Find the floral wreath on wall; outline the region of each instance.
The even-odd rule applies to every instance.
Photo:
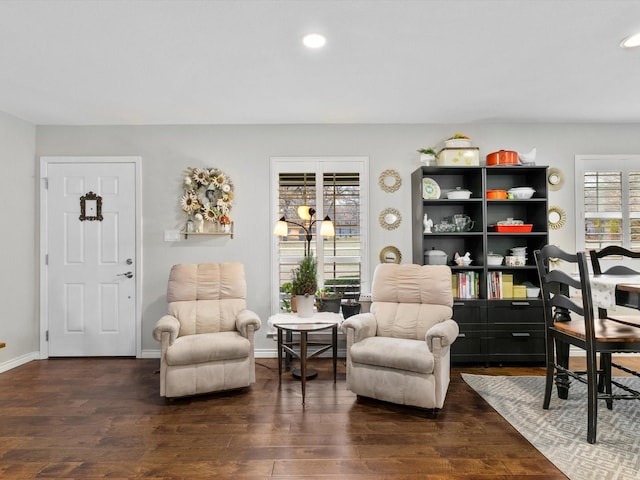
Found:
[[[233,184],[228,175],[216,168],[197,168],[189,167],[185,172],[183,183],[183,194],[180,201],[182,209],[187,217],[187,221],[194,221],[197,229],[198,223],[202,224],[204,220],[226,226],[232,224],[229,215],[234,197]]]

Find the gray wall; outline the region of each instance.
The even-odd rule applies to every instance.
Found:
[[[0,208],[2,223],[2,236],[0,252],[0,299],[2,306],[2,317],[0,321],[0,341],[7,344],[6,348],[0,350],[0,371],[35,358],[35,353],[38,347],[37,290],[37,280],[35,242],[35,225],[37,217],[35,201],[35,147],[36,127],[6,114],[0,112],[0,164],[2,168],[0,178]]]
[[[489,124],[439,125],[289,125],[267,126],[193,126],[37,127],[36,157],[58,155],[142,155],[143,191],[143,351],[152,354],[159,347],[151,336],[153,324],[166,310],[164,295],[168,270],[173,263],[236,260],[246,264],[249,296],[248,305],[266,321],[270,312],[270,249],[274,219],[269,214],[269,158],[273,156],[368,156],[370,160],[370,247],[368,253],[373,271],[381,248],[387,245],[397,245],[403,256],[403,262],[411,261],[410,210],[410,174],[418,165],[417,148],[433,146],[458,131],[468,134],[480,149],[482,159],[487,153],[501,149],[527,151],[535,145],[538,150],[537,164],[561,168],[566,176],[565,186],[559,191],[550,193],[550,204],[562,206],[568,214],[565,228],[551,232],[551,241],[569,249],[574,248],[574,154],[621,154],[640,153],[640,125],[582,124]],[[217,167],[228,173],[234,181],[236,194],[232,216],[235,223],[235,238],[192,238],[175,243],[163,242],[163,230],[178,228],[181,222],[178,200],[182,171],[189,166]],[[399,230],[388,232],[377,225],[378,212],[387,207],[399,208],[404,218]],[[379,173],[388,168],[399,170],[403,186],[395,193],[385,193],[377,186]],[[38,159],[30,158],[8,164],[8,176],[32,174]],[[275,353],[274,343],[265,337],[265,327],[257,335],[257,356]],[[29,259],[28,281],[24,281],[30,299],[37,297],[37,284],[33,270],[33,259]],[[32,217],[22,233],[32,245],[38,234]],[[38,192],[30,177],[24,188],[31,203]],[[4,202],[0,209],[24,222],[24,216],[11,210],[15,203]],[[38,344],[35,339],[13,355],[27,353]],[[29,317],[30,333],[37,338],[36,319]],[[16,239],[25,258],[33,252]],[[6,341],[14,341],[12,333]]]

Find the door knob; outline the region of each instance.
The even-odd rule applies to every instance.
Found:
[[[132,278],[133,276],[133,274],[130,270],[129,272],[118,274],[116,275],[119,276],[125,276],[127,278]]]

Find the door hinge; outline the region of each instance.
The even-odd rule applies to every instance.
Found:
[[[48,265],[48,254],[45,254],[45,258],[44,261],[45,265],[49,266]]]
[[[49,339],[49,333],[48,329],[45,333],[45,339],[48,343]]]
[[[44,182],[44,188],[47,189],[48,189],[48,177],[45,177],[43,178]]]

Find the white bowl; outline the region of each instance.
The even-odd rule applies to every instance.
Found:
[[[528,298],[536,298],[539,296],[540,292],[540,288],[538,287],[527,287],[526,289],[526,293]]]
[[[505,259],[505,265],[510,266],[525,266],[526,264],[526,257],[524,256],[506,256]]]
[[[471,140],[467,139],[461,139],[457,138],[455,139],[451,139],[447,140],[446,139],[444,143],[446,148],[461,148],[470,147],[471,145]]]
[[[455,261],[458,266],[469,266],[472,262],[472,260],[470,259],[462,258],[462,257],[456,260]]]
[[[508,190],[508,194],[512,195],[514,199],[528,199],[532,198],[535,192],[535,189],[528,187],[515,187]]]
[[[465,189],[461,189],[461,187],[458,187],[454,190],[448,191],[446,194],[448,199],[469,199],[471,195],[471,191]]]
[[[502,265],[503,259],[505,258],[501,255],[495,254],[488,254],[487,257],[487,265],[492,266],[497,266]]]

